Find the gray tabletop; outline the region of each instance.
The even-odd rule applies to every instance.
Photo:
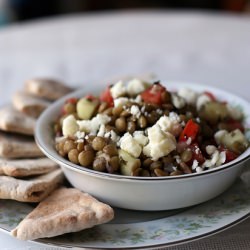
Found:
[[[45,76],[55,77],[75,86],[83,86],[92,82],[106,84],[109,79],[114,79],[126,75],[148,75],[152,73],[159,79],[202,83],[228,90],[249,100],[250,66],[250,16],[228,14],[193,12],[164,12],[160,11],[148,12],[139,11],[139,12],[108,13],[71,16],[43,20],[27,23],[8,26],[0,31],[0,104],[8,102],[11,96],[16,90],[21,88],[25,80],[32,77]],[[169,248],[170,249],[250,249],[250,219],[247,220],[223,232],[197,241]],[[36,246],[32,243],[18,242],[0,231],[1,249],[47,249]]]

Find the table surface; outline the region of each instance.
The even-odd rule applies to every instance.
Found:
[[[126,75],[146,75],[154,73],[158,79],[194,82],[207,84],[228,90],[245,98],[250,101],[249,91],[250,75],[250,16],[221,13],[205,12],[190,12],[138,11],[136,12],[109,12],[96,14],[65,16],[61,17],[8,26],[0,30],[0,105],[10,101],[11,96],[17,89],[21,89],[25,80],[29,78],[49,76],[60,79],[68,84],[82,86],[93,83],[105,84],[111,79],[117,79]],[[240,224],[216,235],[200,240],[167,249],[231,249],[238,250],[250,249],[250,218]],[[5,233],[0,232],[1,249],[55,249],[38,246],[34,243],[15,240]]]

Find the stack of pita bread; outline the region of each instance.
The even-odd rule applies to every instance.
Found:
[[[112,219],[114,215],[113,209],[107,205],[98,201],[89,195],[73,188],[66,188],[62,186],[64,181],[64,176],[62,171],[57,164],[45,157],[36,144],[33,138],[36,121],[42,111],[48,107],[51,102],[73,90],[61,82],[49,79],[33,79],[26,82],[23,89],[14,94],[11,104],[0,108],[0,199],[11,199],[23,202],[40,202],[36,207],[16,228],[12,230],[11,234],[21,240],[31,240],[46,237],[51,237],[65,233],[79,231],[108,221]]]

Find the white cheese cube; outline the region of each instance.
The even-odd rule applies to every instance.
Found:
[[[70,115],[68,116],[63,120],[62,129],[63,136],[74,136],[75,134],[79,129],[79,127],[75,118],[73,115]]]
[[[143,133],[143,131],[136,131],[133,133],[133,137],[140,145],[145,146],[148,142],[148,137],[146,137]]]
[[[154,160],[158,160],[159,158],[167,155],[172,151],[176,149],[176,142],[175,138],[171,133],[162,131],[159,125],[157,124],[152,127],[148,129],[148,133],[149,143],[143,148],[143,152],[146,156],[150,157]]]
[[[126,133],[121,137],[119,142],[120,146],[121,150],[122,149],[134,157],[137,158],[140,156],[142,149],[142,148],[139,144],[131,135],[132,134]]]

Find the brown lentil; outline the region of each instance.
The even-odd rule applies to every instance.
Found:
[[[106,102],[102,102],[99,107],[98,109],[98,113],[101,113],[108,108],[108,104]]]
[[[119,157],[118,156],[115,156],[111,157],[111,158],[109,163],[112,168],[114,172],[118,171],[120,165],[118,164],[120,164],[119,159]]]
[[[129,111],[127,110],[123,110],[120,115],[122,117],[126,117],[131,115]]]
[[[136,129],[136,126],[135,122],[131,121],[130,120],[127,124],[127,131],[132,134]]]
[[[186,174],[189,174],[193,172],[191,170],[186,163],[182,162],[180,162],[179,166],[182,171]]]
[[[150,170],[153,170],[157,168],[161,168],[162,167],[162,163],[159,161],[153,161],[150,165]]]
[[[113,108],[111,107],[109,108],[108,108],[101,113],[108,115],[109,116],[113,115],[112,114],[112,112]]]
[[[99,157],[95,159],[93,163],[93,170],[100,171],[100,172],[104,172],[106,169],[106,159],[103,157]]]
[[[183,172],[179,170],[176,170],[172,172],[171,171],[170,176],[175,176],[184,174],[183,173]]]
[[[150,174],[148,170],[144,169],[142,169],[141,174],[141,176],[146,177],[150,177]]]
[[[157,169],[154,169],[154,174],[159,177],[162,176],[168,176],[168,173],[163,170],[159,168],[155,168]]]
[[[93,163],[95,156],[94,152],[92,150],[88,150],[86,151],[82,151],[78,156],[78,160],[80,164],[81,165],[85,167],[87,167],[91,165]]]
[[[138,120],[138,126],[141,128],[146,128],[147,126],[147,118],[146,120],[145,116],[141,115]]]
[[[77,149],[73,149],[69,151],[68,156],[69,160],[74,163],[77,164],[79,163],[78,157],[79,153]]]
[[[111,157],[113,156],[117,156],[118,155],[118,151],[116,146],[113,144],[109,144],[107,145],[103,148],[103,152]]]
[[[119,116],[123,110],[123,109],[122,105],[120,105],[118,106],[113,108],[112,113],[114,116]]]
[[[98,151],[102,150],[107,143],[105,139],[105,138],[97,136],[97,137],[94,138],[92,142],[92,146],[94,150]]]
[[[146,158],[143,162],[142,164],[144,168],[149,169],[151,164],[152,164],[153,160],[149,158]]]
[[[187,162],[191,160],[192,158],[192,151],[189,149],[184,150],[181,154],[180,157],[183,162]]]
[[[72,140],[69,139],[65,140],[63,148],[63,151],[66,153],[64,154],[68,154],[71,149],[75,149],[77,146],[77,144]]]
[[[78,142],[77,145],[77,150],[80,152],[84,150],[84,142]]]
[[[119,118],[115,121],[115,125],[116,129],[120,132],[125,132],[127,128],[127,123],[124,117],[121,117]]]

